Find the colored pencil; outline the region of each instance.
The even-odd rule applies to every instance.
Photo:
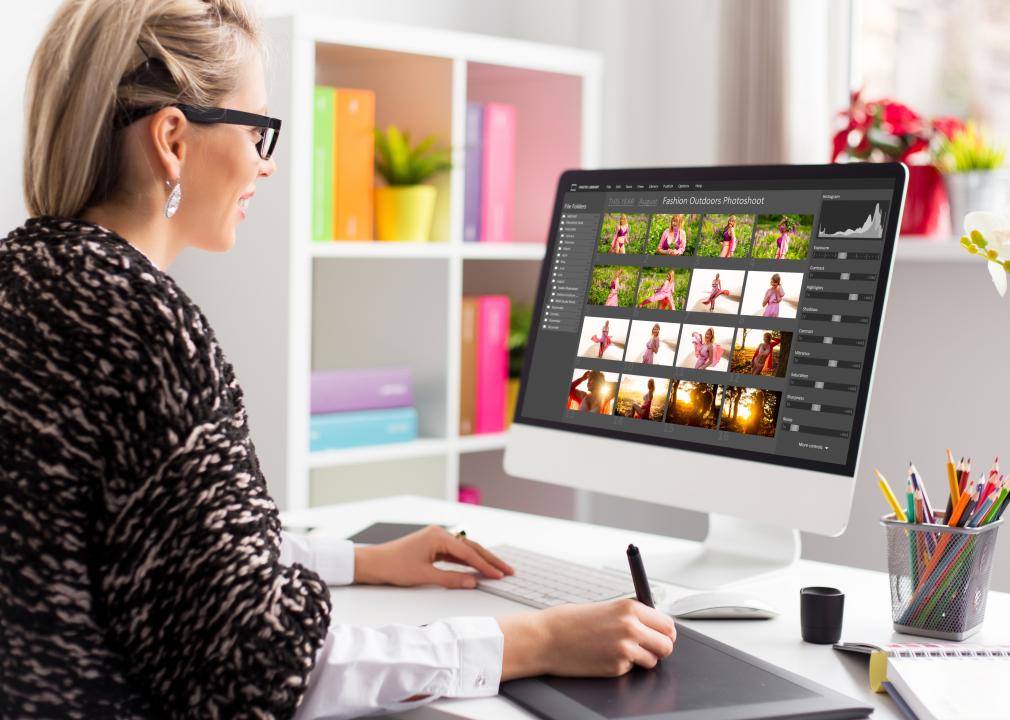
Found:
[[[957,498],[955,499],[953,492],[949,494],[944,515],[944,523],[949,518],[953,508],[960,496],[960,479],[963,471],[964,461],[963,455],[958,462],[955,469],[955,474],[954,487],[956,491]]]
[[[947,458],[946,463],[946,468],[948,477],[950,497],[951,503],[956,503],[959,498],[958,480],[951,451],[948,447],[946,453]],[[952,506],[948,505],[948,512]]]
[[[996,496],[989,495],[991,496],[984,501],[979,503],[976,509],[965,525],[967,527],[976,527],[984,516],[988,513],[990,508]]]
[[[923,478],[915,466],[910,462],[909,470],[914,480],[922,495],[924,513],[923,518],[925,523],[936,523],[936,518],[925,485]]]
[[[1008,505],[1010,505],[1010,488],[1008,488],[1008,494],[1004,498],[1002,504],[998,509],[992,519],[992,523],[993,522],[1000,520]]]
[[[908,522],[908,517],[900,506],[886,479],[879,470],[875,469],[875,473],[878,479],[878,484],[888,503],[891,507],[895,515],[895,519],[904,522]]]
[[[910,476],[906,483],[906,503],[908,516],[908,520],[911,524],[917,522],[914,501],[914,493]]]

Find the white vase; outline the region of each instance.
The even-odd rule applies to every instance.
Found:
[[[951,216],[951,225],[953,233],[958,236],[962,234],[965,214],[974,211],[1004,212],[1010,205],[1010,170],[995,169],[952,173],[944,175]]]

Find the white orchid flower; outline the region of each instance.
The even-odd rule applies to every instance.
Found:
[[[988,260],[987,265],[995,286],[1001,297],[1006,294],[1008,282],[1007,277],[1010,264],[1010,217],[1000,213],[975,211],[967,214],[964,220],[964,227],[966,235],[960,242],[971,252],[980,255]]]

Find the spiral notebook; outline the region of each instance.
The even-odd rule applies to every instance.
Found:
[[[879,646],[851,643],[835,644],[836,649],[870,654],[870,686],[877,692],[888,692],[906,717],[916,720],[993,720],[1009,716],[1003,700],[1003,687],[1010,676],[1010,645],[988,646],[945,643],[907,643]]]

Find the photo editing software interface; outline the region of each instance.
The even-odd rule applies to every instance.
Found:
[[[862,389],[870,381],[867,353],[875,306],[882,299],[885,232],[895,187],[893,178],[778,180],[572,185],[565,188],[551,252],[523,398],[522,417],[567,429],[592,428],[596,434],[704,451],[707,446],[739,450],[728,454],[841,473],[848,463]]]

